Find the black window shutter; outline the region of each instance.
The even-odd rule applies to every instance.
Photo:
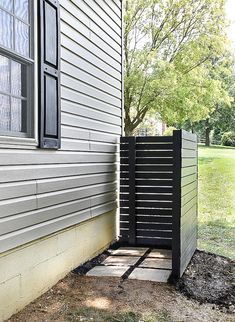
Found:
[[[61,133],[60,100],[60,29],[59,6],[59,1],[55,0],[40,0],[39,3],[39,42],[39,136],[40,140],[39,144],[40,148],[56,149],[60,149]]]

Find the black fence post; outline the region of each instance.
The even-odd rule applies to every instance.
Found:
[[[135,195],[136,191],[135,182],[135,175],[136,155],[136,138],[134,137],[130,137],[129,140],[129,244],[134,245],[136,244],[136,217],[135,208],[136,204]]]
[[[181,246],[180,248],[181,242],[180,238],[181,236],[180,232],[181,226],[181,180],[182,158],[182,130],[173,131],[173,194],[172,217],[172,274],[174,278],[180,278],[181,254]]]

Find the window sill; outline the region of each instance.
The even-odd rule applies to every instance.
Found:
[[[36,149],[38,145],[38,143],[36,139],[34,138],[28,138],[16,137],[4,136],[0,136],[0,149],[3,148],[28,149]]]

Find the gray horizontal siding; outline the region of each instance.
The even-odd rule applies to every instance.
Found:
[[[90,62],[82,58],[64,47],[61,47],[62,56],[64,61],[68,62],[73,65],[80,69],[81,71],[85,71],[88,75],[92,75],[96,78],[100,80],[105,84],[103,85],[107,84],[112,87],[119,90],[120,88],[120,79],[113,76],[113,73],[109,74],[105,71],[101,69],[99,65],[98,66],[94,65]],[[119,73],[117,73],[117,76],[119,76]]]
[[[114,115],[121,116],[120,108],[118,108],[112,105],[112,106],[107,103],[100,101],[99,101],[95,98],[88,96],[83,93],[80,93],[70,88],[63,87],[61,90],[62,98],[62,99],[73,102],[80,105],[86,106],[100,110],[108,114]]]
[[[116,14],[119,18],[121,14],[121,9],[122,5],[120,0],[105,0],[104,2],[111,8],[115,15]],[[97,1],[101,2],[99,0]]]
[[[74,163],[78,164],[85,163],[113,163],[117,161],[117,156],[113,154],[112,155],[103,153],[101,154],[91,152],[89,153],[71,151],[71,152],[60,151],[53,153],[53,154],[45,150],[45,151],[41,153],[37,150],[33,151],[29,150],[16,150],[14,151],[6,149],[1,151],[1,165],[26,165],[49,164],[69,164]],[[4,171],[5,168],[1,167],[0,170]],[[114,144],[111,146],[116,147]]]
[[[90,0],[74,1],[60,0],[61,12],[61,101],[62,115],[61,119],[62,146],[59,151],[53,151],[30,148],[14,148],[6,147],[0,149],[0,252],[4,251],[89,219],[116,208],[117,175],[118,151],[119,138],[121,133],[122,97],[122,67],[121,36],[122,32],[121,17],[121,1]]]
[[[0,183],[22,181],[36,179],[48,178],[53,177],[59,177],[77,175],[82,175],[90,173],[98,173],[115,172],[116,168],[115,164],[102,164],[96,163],[98,164],[61,164],[57,164],[55,168],[54,164],[50,165],[43,165],[11,166],[4,166],[0,167]]]

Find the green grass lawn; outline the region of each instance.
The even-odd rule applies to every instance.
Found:
[[[230,257],[235,259],[235,148],[228,148],[217,146],[210,147],[210,148],[199,146],[199,235],[198,248],[211,252]]]

